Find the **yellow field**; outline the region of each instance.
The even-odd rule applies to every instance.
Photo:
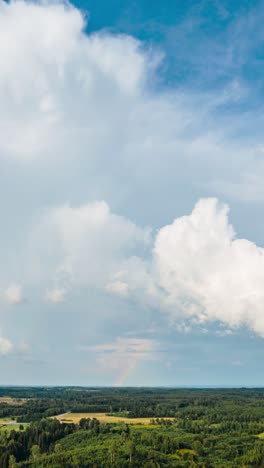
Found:
[[[28,399],[24,398],[14,398],[6,396],[2,396],[4,397],[0,397],[0,406],[1,404],[16,405],[21,405],[25,404]]]
[[[62,415],[53,416],[61,422],[66,423],[73,423],[77,424],[83,418],[94,418],[98,419],[101,423],[114,423],[123,422],[129,424],[149,424],[153,418],[130,418],[115,416],[110,416],[105,413],[66,413]],[[172,418],[164,418],[167,419],[174,419]]]

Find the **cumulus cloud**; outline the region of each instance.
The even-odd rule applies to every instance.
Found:
[[[239,145],[225,135],[230,135],[230,125],[222,120],[220,125],[217,118],[217,109],[241,94],[234,85],[216,95],[185,93],[172,89],[158,93],[153,84],[157,82],[156,75],[161,58],[159,53],[147,47],[131,36],[114,34],[107,32],[85,33],[86,20],[80,11],[69,4],[61,3],[12,1],[8,3],[0,0],[0,98],[1,104],[0,117],[3,122],[1,130],[0,157],[4,159],[33,160],[49,161],[51,168],[61,177],[61,182],[74,171],[79,183],[97,194],[96,198],[104,197],[104,190],[114,192],[118,181],[119,187],[129,199],[133,196],[135,184],[142,195],[146,193],[146,183],[149,187],[149,198],[157,196],[156,183],[160,187],[159,197],[175,186],[175,179],[180,183],[185,179],[191,184],[199,183],[204,186],[230,168],[229,161],[232,156],[233,166],[239,166],[242,174],[248,174],[248,167],[258,152],[259,144],[253,150],[251,143]],[[234,132],[239,130],[240,122],[238,118],[233,122]],[[225,180],[215,181],[219,191],[223,189]],[[131,185],[132,195],[127,189]]]
[[[7,302],[12,305],[18,305],[22,304],[25,300],[23,292],[23,289],[21,285],[13,284],[6,289],[4,293],[4,297],[6,301]]]
[[[53,289],[47,290],[45,296],[46,300],[52,303],[56,303],[55,304],[64,302],[66,293],[65,289],[59,288],[55,288]]]
[[[114,102],[118,105],[136,95],[141,87],[149,65],[139,47],[139,42],[131,37],[99,33],[88,36],[84,33],[85,20],[80,11],[72,6],[59,1],[55,3],[14,1],[9,4],[1,0],[0,5],[0,44],[1,68],[0,85],[1,109],[6,113],[1,134],[0,153],[2,157],[10,156],[22,159],[38,158],[52,154],[59,149],[69,154],[68,148],[75,153],[73,141],[78,141],[78,156],[84,151],[83,145],[88,143],[91,152],[93,146],[98,149],[101,137],[110,138],[110,133],[102,120],[100,110],[105,110],[105,124],[110,118],[109,110]],[[110,112],[113,118],[119,120],[120,116]]]
[[[10,340],[4,337],[0,337],[0,354],[2,355],[6,355],[10,353],[13,349],[13,345]]]
[[[72,284],[83,284],[102,288],[107,284],[111,291],[116,293],[122,289],[123,296],[126,288],[124,281],[111,283],[112,275],[122,267],[129,264],[129,262],[134,256],[142,254],[150,242],[150,232],[148,228],[141,228],[129,220],[112,212],[105,201],[89,203],[75,207],[68,205],[59,206],[47,211],[32,234],[31,245],[35,247],[36,262],[40,263],[41,270],[47,268],[46,274],[50,274],[50,259],[52,258],[54,271],[60,276],[68,277],[68,282]]]
[[[223,324],[229,332],[236,327],[245,326],[264,336],[264,321],[262,312],[264,303],[263,283],[264,279],[264,249],[245,239],[239,239],[228,219],[228,206],[213,198],[199,200],[190,214],[176,219],[172,224],[162,227],[153,239],[148,228],[139,227],[126,218],[114,214],[105,202],[95,202],[77,207],[66,205],[49,210],[44,216],[36,230],[36,240],[40,229],[54,263],[47,265],[46,278],[51,277],[61,271],[68,275],[72,287],[94,287],[111,294],[134,300],[170,314],[178,330],[191,330],[194,324],[203,331],[206,323],[214,322]],[[65,289],[49,290],[47,297],[49,301],[58,302],[64,299]],[[43,259],[39,264],[43,267],[47,254],[42,242],[37,248],[37,258]]]
[[[129,293],[129,287],[127,283],[126,282],[118,281],[113,281],[115,282],[108,283],[106,286],[106,291],[112,294],[123,297],[127,297]]]
[[[237,238],[233,229],[228,220],[228,207],[219,203],[216,199],[202,199],[195,206],[191,214],[178,218],[170,225],[161,228],[155,241],[154,254],[154,263],[159,285],[163,289],[165,301],[175,317],[179,316],[179,312],[186,318],[194,319],[199,323],[218,321],[225,323],[230,327],[247,326],[264,337],[264,317],[263,313],[264,299],[263,287],[264,277],[264,249],[245,239]]]

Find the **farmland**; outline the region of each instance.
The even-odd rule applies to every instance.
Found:
[[[0,399],[0,406],[1,404],[8,405],[12,405],[16,406],[18,405],[22,405],[26,403],[27,399],[23,398],[14,398],[6,396],[1,396]]]
[[[56,419],[63,423],[71,423],[78,424],[82,418],[86,418],[86,419],[90,418],[90,419],[94,418],[103,423],[113,423],[140,424],[146,425],[151,424],[152,418],[131,418],[119,416],[117,415],[115,416],[104,413],[66,413],[64,414],[55,416]],[[165,418],[168,419],[174,419],[172,418]]]

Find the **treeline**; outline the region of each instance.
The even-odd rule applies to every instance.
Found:
[[[229,421],[233,414],[238,422],[260,422],[264,420],[264,408],[263,404],[264,394],[264,389],[239,389],[207,390],[181,389],[107,388],[57,387],[53,388],[7,388],[0,388],[0,396],[10,396],[16,399],[22,398],[27,399],[23,404],[17,405],[0,402],[0,417],[17,417],[19,422],[28,422],[70,411],[94,413],[102,412],[109,413],[120,413],[125,412],[128,417],[177,417],[181,415],[189,419],[205,419],[208,424],[219,423],[225,421]]]
[[[178,427],[177,421],[155,420],[150,427],[136,426],[125,424],[102,424],[94,418],[83,418],[78,425],[68,424],[61,424],[54,420],[42,420],[37,423],[33,423],[24,431],[13,432],[1,435],[0,468],[12,468],[16,467],[25,468],[35,467],[92,468],[110,467],[123,468],[127,467],[144,468],[176,467],[180,468],[242,467],[246,468],[263,467],[264,459],[264,446],[263,441],[243,433],[237,436],[231,431],[217,436],[213,435],[208,436],[201,431],[198,435],[187,433]]]
[[[3,426],[0,431],[0,468],[59,467],[99,468],[104,467],[113,467],[156,468],[163,467],[234,468],[238,467],[251,468],[264,467],[264,389],[197,390],[110,388],[90,389],[76,388],[0,389],[0,395],[27,399],[21,404],[11,404],[0,400],[0,415],[18,420],[32,423],[20,430],[8,432]],[[101,424],[94,418],[83,418],[78,425],[72,424],[61,424],[56,419],[46,419],[56,414],[70,412],[106,413],[133,418],[148,416],[151,420],[150,426],[121,424]]]
[[[32,449],[33,447],[33,452],[44,453],[49,451],[56,441],[76,431],[76,426],[73,424],[60,424],[56,419],[45,419],[30,425],[24,430],[22,425],[20,431],[12,430],[9,435],[2,433],[0,440],[0,467],[5,468],[9,467],[10,456],[17,462],[20,462],[29,458],[32,453]]]

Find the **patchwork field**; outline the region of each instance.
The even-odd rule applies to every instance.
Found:
[[[114,423],[123,422],[129,424],[142,424],[146,425],[150,423],[153,418],[129,418],[118,416],[110,416],[105,413],[66,413],[64,414],[55,416],[55,418],[64,423],[73,423],[77,424],[83,418],[94,418],[98,419],[101,423]],[[172,418],[164,418],[167,419],[174,419]]]

